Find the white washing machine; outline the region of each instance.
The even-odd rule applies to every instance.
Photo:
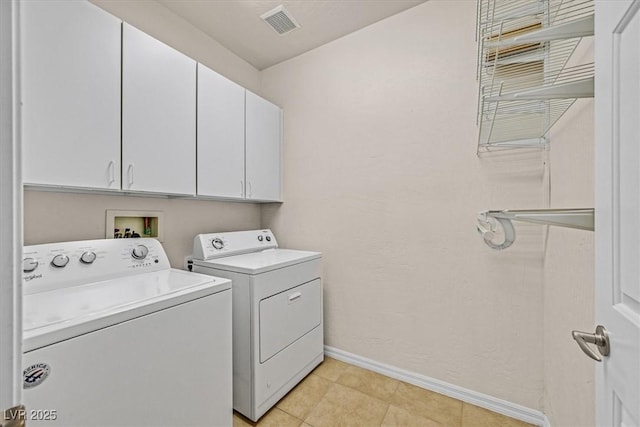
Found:
[[[233,312],[233,405],[236,410],[255,422],[324,359],[323,342],[323,317],[321,271],[321,253],[295,250],[279,249],[275,238],[269,229],[223,233],[201,234],[194,238],[194,254],[186,265],[195,272],[232,279]]]
[[[172,269],[160,243],[154,239],[138,238],[55,243],[24,247],[24,327],[23,356],[24,400],[30,425],[79,426],[230,426],[232,422],[231,287],[229,280]]]

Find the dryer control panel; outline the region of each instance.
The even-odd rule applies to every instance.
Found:
[[[25,295],[48,290],[128,276],[135,274],[170,269],[169,261],[161,244],[158,240],[150,238],[137,238],[135,239],[109,239],[54,243],[27,246],[23,247],[23,287]]]
[[[274,249],[278,247],[275,237],[269,229],[255,230],[234,232],[199,234],[194,239],[193,258],[200,260],[207,260],[253,252],[256,252],[268,249]]]

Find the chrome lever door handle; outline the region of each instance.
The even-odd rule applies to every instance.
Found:
[[[598,325],[594,334],[577,331],[572,331],[572,336],[584,353],[596,361],[601,362],[602,358],[592,349],[588,345],[587,343],[596,345],[600,354],[607,357],[610,353],[610,343],[608,334],[604,326]]]

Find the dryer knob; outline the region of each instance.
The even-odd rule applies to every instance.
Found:
[[[90,264],[94,262],[96,258],[96,256],[95,252],[90,251],[86,251],[81,255],[80,260],[82,263],[86,264]]]
[[[262,235],[258,235],[257,239],[258,239],[259,242],[262,242],[263,241],[263,237]]]
[[[69,260],[68,256],[67,256],[63,254],[59,254],[54,257],[51,262],[51,265],[57,268],[62,268],[66,266],[68,264]]]
[[[148,253],[148,248],[144,245],[137,245],[137,246],[133,248],[131,254],[134,259],[141,260],[145,259]]]
[[[29,257],[23,260],[23,272],[26,273],[34,271],[36,269],[38,265],[38,261],[33,258]]]
[[[271,240],[271,236],[268,235],[265,237],[268,242],[272,241]]]
[[[215,238],[212,240],[212,244],[215,249],[219,250],[223,249],[224,245],[224,243],[222,239],[220,238]]]

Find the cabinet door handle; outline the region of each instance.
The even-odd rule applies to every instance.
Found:
[[[134,182],[134,164],[130,164],[128,168],[128,185],[130,189]]]
[[[250,181],[247,181],[247,183],[249,188],[248,193],[248,197],[251,198],[252,196],[252,185]]]
[[[244,194],[244,183],[241,179],[240,184],[241,182],[241,189],[240,196],[242,196],[243,198]]]
[[[295,302],[301,298],[302,297],[302,293],[300,292],[296,292],[290,295],[289,294],[288,300],[289,304],[291,304]]]
[[[113,183],[115,182],[115,163],[114,161],[110,161],[108,166],[109,174],[109,180],[108,184],[109,186]]]

